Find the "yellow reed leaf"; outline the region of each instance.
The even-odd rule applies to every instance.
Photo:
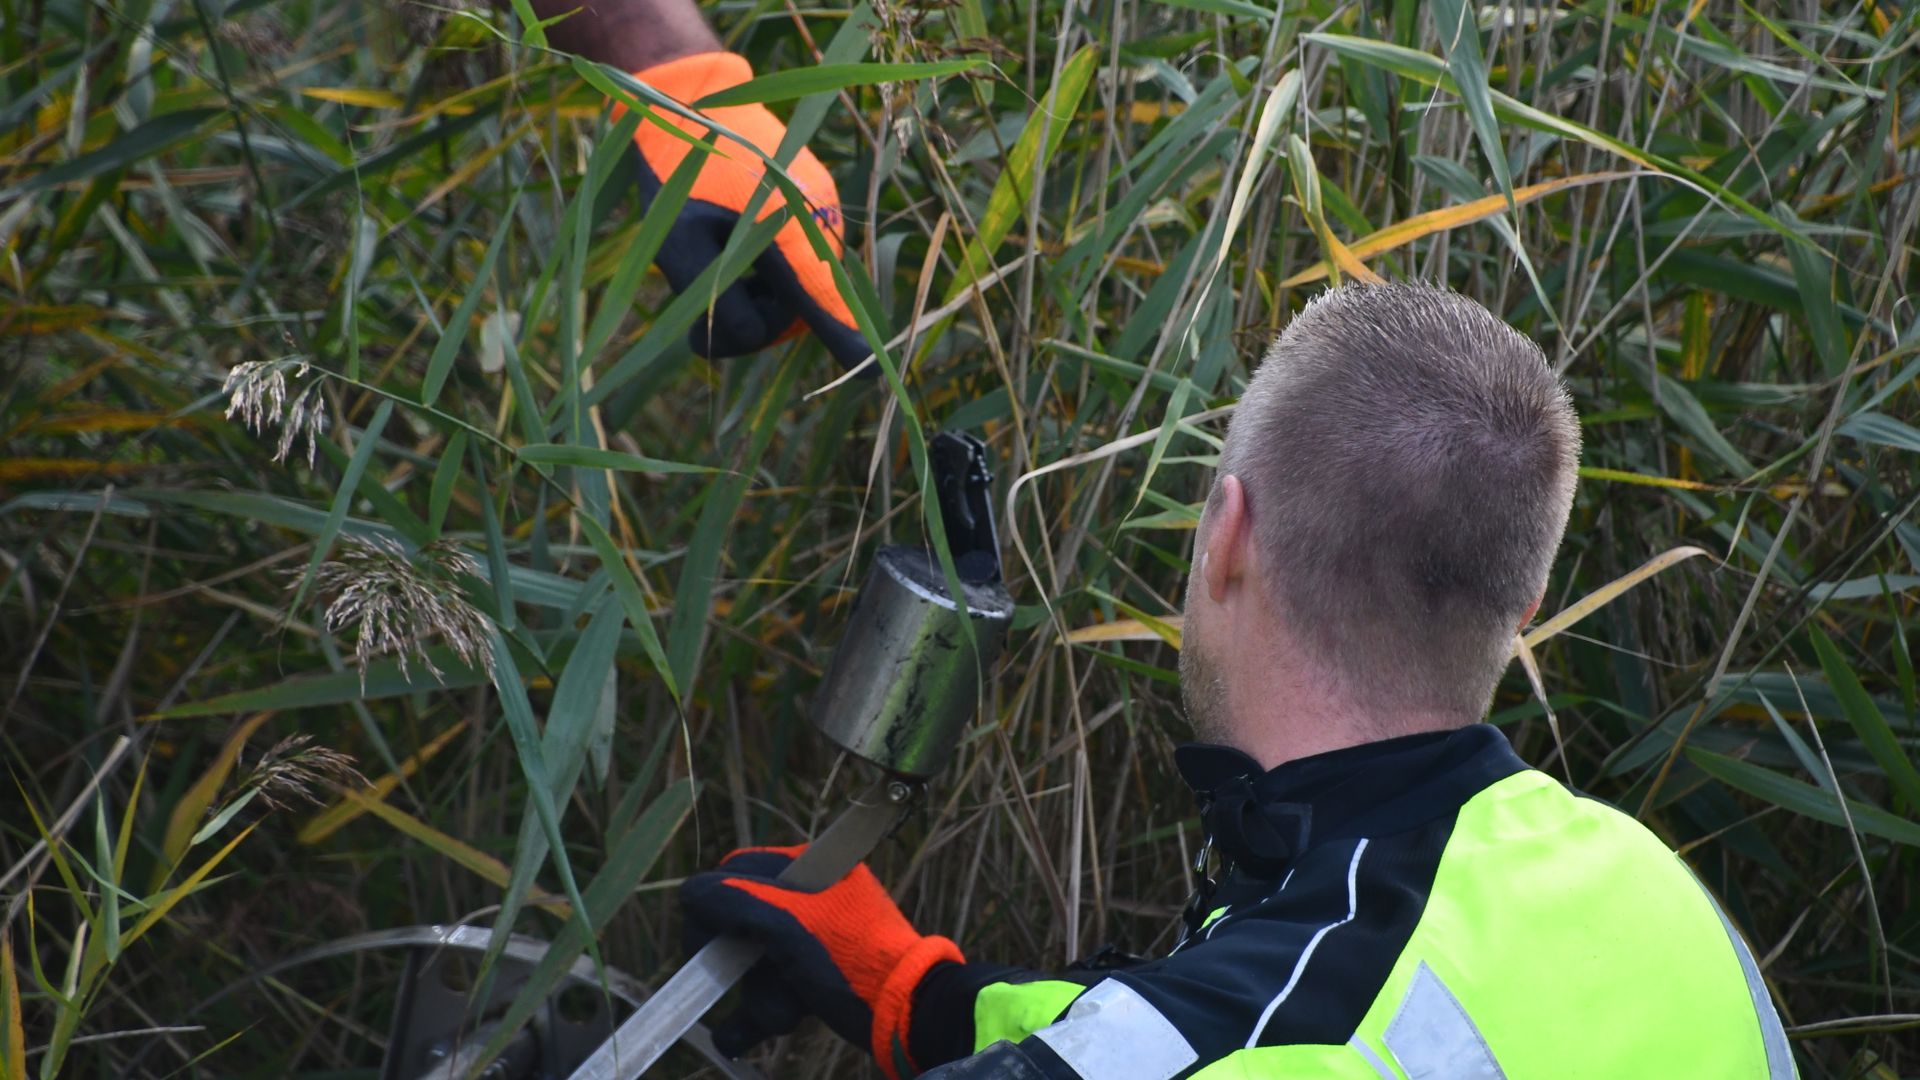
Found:
[[[1593,467],[1581,467],[1578,471],[1582,479],[1597,480],[1673,489],[1709,492],[1719,490],[1715,485],[1697,481],[1618,470]]]
[[[1704,548],[1682,545],[1656,556],[1632,571],[1599,588],[1525,634],[1516,638],[1516,652],[1537,647],[1639,584],[1674,565],[1696,556],[1713,557]],[[1150,619],[1123,618],[1076,628],[1068,633],[1065,640],[1071,645],[1118,641],[1165,641],[1179,648],[1184,618],[1177,614]],[[1531,660],[1531,655],[1524,655],[1523,663]]]
[[[1564,744],[1556,713],[1552,709],[1539,667],[1526,638],[1517,634],[1514,639],[1514,650],[1529,681],[1530,686],[1546,717],[1564,770],[1568,767]],[[1569,784],[1572,780],[1569,772],[1568,777]]]
[[[299,90],[305,96],[330,102],[352,106],[385,109],[400,108],[404,103],[403,97],[390,91],[367,88],[341,87],[309,87]]]
[[[54,402],[65,401],[104,371],[121,363],[122,357],[115,355],[97,360],[50,387],[40,397],[41,401]]]
[[[246,742],[274,712],[268,709],[250,716],[232,732],[209,767],[180,798],[174,807],[163,835],[162,856],[155,868],[154,888],[158,888],[186,852],[194,835],[203,824],[208,810],[224,785]]]
[[[192,422],[190,418],[169,413],[107,408],[97,408],[47,415],[28,425],[26,431],[42,434],[78,434],[82,433],[143,431],[161,427],[177,426]]]
[[[19,304],[11,307],[0,319],[0,332],[8,336],[46,334],[61,330],[74,329],[103,320],[110,314],[106,309],[90,304]]]
[[[500,860],[428,824],[383,800],[375,799],[356,791],[348,791],[345,797],[363,810],[381,819],[403,834],[416,840],[457,864],[501,888],[507,887],[511,877],[510,869]],[[536,890],[533,899],[535,904],[564,917],[571,911],[566,902]]]
[[[1358,281],[1373,284],[1380,284],[1384,280],[1358,259],[1349,247],[1337,238],[1329,229],[1323,234],[1323,238],[1334,261],[1343,273]]]
[[[443,198],[450,192],[466,184],[484,168],[491,164],[498,155],[514,147],[518,140],[533,129],[535,121],[530,119],[504,137],[493,141],[491,145],[468,158],[413,207],[412,214],[417,215]]]
[[[183,882],[149,899],[145,915],[121,937],[120,945],[124,950],[160,921],[183,899],[197,890],[207,877],[257,826],[257,822],[247,826],[221,849],[210,857]],[[95,973],[85,973],[89,979]]]
[[[1068,633],[1065,640],[1070,644],[1083,644],[1113,641],[1165,641],[1176,649],[1180,648],[1183,617],[1177,614],[1154,619],[1123,618],[1074,629]]]
[[[398,773],[390,773],[373,782],[356,794],[376,802],[383,801],[403,780],[415,774],[421,765],[433,758],[461,732],[466,729],[467,721],[460,720],[401,762]],[[367,810],[362,803],[350,797],[344,797],[313,816],[297,831],[296,840],[302,844],[318,844]]]
[[[26,1050],[19,988],[9,930],[0,930],[0,1009],[4,1009],[4,1045],[0,1045],[0,1080],[27,1080]]]
[[[1529,648],[1536,647],[1648,579],[1681,562],[1697,556],[1713,557],[1707,550],[1694,546],[1678,546],[1656,556],[1632,571],[1606,584],[1521,636],[1520,641]]]
[[[13,484],[25,481],[52,479],[89,478],[121,475],[154,467],[145,463],[91,460],[84,458],[11,458],[0,460],[0,484]]]
[[[1130,124],[1150,124],[1160,120],[1179,116],[1187,110],[1185,102],[1175,101],[1137,101],[1112,113]],[[1081,122],[1104,123],[1111,113],[1105,108],[1081,110],[1076,120]],[[868,114],[876,119],[879,115],[878,109]]]
[[[1354,258],[1363,261],[1430,235],[1480,221],[1504,211],[1507,205],[1505,195],[1494,195],[1466,203],[1426,212],[1385,227],[1347,245]],[[1516,188],[1512,194],[1516,206],[1571,188],[1639,175],[1631,171],[1612,171],[1576,175]],[[1327,277],[1328,263],[1324,260],[1283,280],[1281,287],[1293,287]],[[1344,266],[1340,266],[1342,273],[1353,273]]]

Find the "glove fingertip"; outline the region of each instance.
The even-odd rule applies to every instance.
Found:
[[[865,361],[874,351],[860,332],[823,313],[816,320],[810,311],[803,315],[815,335],[819,337],[830,353],[845,367],[851,369]],[[882,373],[877,361],[859,370],[858,376],[865,378],[876,378]]]
[[[768,848],[764,849],[744,849],[730,854],[720,862],[715,869],[731,875],[775,879],[789,867],[798,853],[785,850]]]
[[[790,845],[748,845],[730,851],[722,860],[722,864],[737,857],[760,853],[771,853],[792,858],[797,857],[807,849],[807,843]]]
[[[842,366],[852,370],[875,352],[853,320],[852,312],[839,294],[838,286],[825,264],[817,261],[801,270],[785,263],[775,280],[800,321],[806,325]],[[878,376],[880,368],[877,362],[859,370],[863,377]]]
[[[745,1016],[737,1013],[712,1028],[712,1038],[715,1048],[724,1056],[730,1059],[737,1059],[754,1048],[763,1038]]]
[[[742,988],[744,995],[739,1005],[723,1020],[714,1026],[712,1034],[716,1048],[730,1058],[737,1058],[769,1039],[790,1033],[810,1014],[785,985],[762,964],[755,967],[745,979]]]

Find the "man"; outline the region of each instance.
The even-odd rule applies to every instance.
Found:
[[[967,960],[953,942],[914,930],[865,866],[817,894],[783,888],[773,880],[799,848],[742,851],[683,886],[684,911],[698,930],[753,936],[768,948],[739,1013],[716,1030],[716,1042],[736,1053],[815,1014],[874,1057],[889,1077],[1121,1080],[1254,1078],[1793,1077],[1793,1061],[1751,953],[1684,865],[1637,822],[1526,767],[1483,718],[1517,632],[1537,610],[1572,501],[1579,433],[1569,402],[1535,345],[1468,299],[1423,285],[1336,288],[1296,316],[1253,377],[1232,422],[1197,537],[1181,658],[1182,694],[1200,742],[1177,749],[1176,763],[1196,795],[1216,872],[1194,894],[1179,944],[1168,956],[1115,971],[1036,972]],[[724,52],[690,0],[596,0],[547,30],[554,46],[614,64],[688,103],[752,76],[744,60]],[[790,223],[746,279],[724,291],[692,338],[706,356],[744,355],[808,327],[849,365],[867,354],[824,265]],[[755,156],[723,140],[705,163],[659,260],[674,288],[686,289],[715,256],[763,171]],[[687,154],[685,142],[646,123],[636,136],[640,193],[650,201]],[[790,169],[837,246],[840,220],[831,176],[805,151]],[[760,105],[709,114],[771,154],[785,129]],[[579,0],[532,0],[543,18],[572,11]]]
[[[1483,718],[1518,631],[1538,609],[1572,501],[1578,446],[1577,418],[1537,346],[1476,304],[1437,287],[1354,285],[1323,294],[1292,320],[1252,379],[1233,418],[1198,532],[1181,655],[1182,693],[1200,742],[1176,750],[1221,872],[1199,888],[1171,954],[1119,970],[1046,974],[966,960],[952,941],[915,932],[865,867],[820,893],[797,893],[772,881],[797,848],[740,852],[683,886],[684,913],[705,932],[748,934],[768,947],[740,1013],[715,1038],[736,1051],[813,1013],[874,1056],[889,1077],[1115,1080],[1275,1078],[1793,1077],[1795,1066],[1753,956],[1685,865],[1637,822],[1526,767]]]

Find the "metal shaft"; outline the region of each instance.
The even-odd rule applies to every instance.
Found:
[[[704,946],[615,1031],[572,1075],[571,1080],[637,1080],[747,972],[764,952],[758,943],[722,936]],[[825,888],[845,877],[884,839],[904,813],[907,790],[896,783],[883,795],[851,804],[779,877],[781,883],[810,892]]]

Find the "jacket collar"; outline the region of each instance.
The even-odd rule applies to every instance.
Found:
[[[1490,724],[1478,723],[1457,730],[1419,734],[1372,742],[1290,761],[1266,772],[1246,753],[1222,745],[1189,743],[1175,749],[1175,764],[1197,797],[1208,839],[1230,863],[1258,877],[1273,877],[1302,852],[1328,841],[1401,832],[1453,812],[1486,786],[1527,767],[1513,752],[1504,734]]]

